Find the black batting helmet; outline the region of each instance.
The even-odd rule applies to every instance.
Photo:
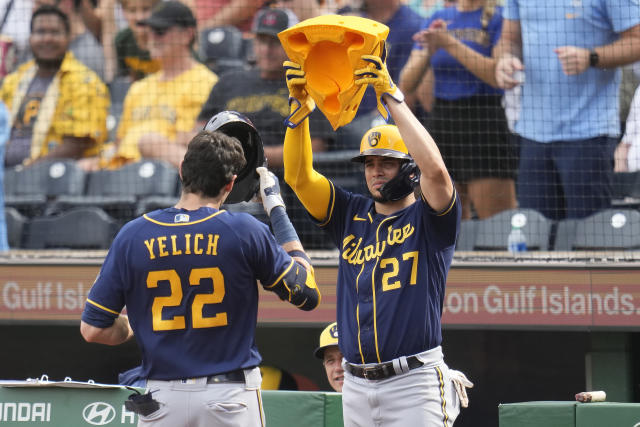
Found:
[[[257,167],[266,165],[262,140],[257,130],[251,121],[244,115],[235,111],[223,111],[210,118],[203,130],[212,131],[217,131],[236,138],[241,142],[246,162],[245,167],[239,172],[232,190],[225,202],[227,204],[232,204],[250,200],[256,194],[259,189],[259,176],[256,171]]]

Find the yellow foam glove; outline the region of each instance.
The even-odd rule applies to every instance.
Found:
[[[383,118],[388,121],[390,114],[386,105],[383,95],[388,95],[398,102],[404,102],[404,95],[393,81],[389,73],[385,63],[386,53],[386,48],[383,48],[381,57],[373,55],[363,55],[361,59],[374,65],[354,71],[356,78],[355,83],[360,85],[365,84],[371,84],[375,91],[377,99],[377,109]]]
[[[300,124],[304,119],[312,113],[316,106],[315,102],[309,94],[305,87],[307,82],[305,73],[299,64],[291,61],[286,61],[282,64],[285,70],[286,83],[289,91],[289,95],[290,115],[285,119],[285,123],[289,128],[294,128]]]

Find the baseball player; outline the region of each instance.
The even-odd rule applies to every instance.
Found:
[[[344,370],[342,366],[342,362],[343,356],[338,345],[338,334],[337,323],[333,322],[326,327],[322,332],[319,339],[319,346],[314,352],[314,356],[322,360],[326,373],[328,381],[332,388],[337,392],[342,392],[344,377]]]
[[[363,55],[367,67],[355,71],[355,83],[361,85],[371,84],[376,92],[381,112],[388,111],[396,124],[375,127],[364,133],[359,153],[352,161],[363,163],[365,179],[371,198],[344,191],[314,170],[307,121],[287,130],[284,146],[285,178],[317,224],[327,231],[340,251],[337,290],[337,323],[340,334],[339,346],[344,356],[343,414],[345,426],[451,426],[459,413],[461,403],[442,353],[441,318],[446,281],[460,224],[460,203],[449,174],[435,142],[408,107],[401,92],[392,81],[383,59],[377,56]],[[288,61],[284,63],[292,107],[309,103],[305,75],[299,64]],[[419,186],[420,196],[414,196],[414,186]]]
[[[126,224],[115,238],[86,302],[82,316],[81,333],[86,341],[112,345],[120,344],[135,336],[142,353],[141,373],[151,394],[131,397],[133,409],[139,413],[139,425],[167,427],[186,426],[265,426],[260,391],[261,378],[258,366],[261,360],[254,338],[257,319],[258,297],[257,279],[268,290],[303,310],[313,310],[319,303],[320,297],[309,261],[286,214],[276,181],[263,167],[259,168],[262,201],[274,231],[275,239],[267,226],[246,213],[232,213],[218,209],[232,189],[237,175],[251,153],[243,153],[239,140],[219,132],[206,131],[206,127],[191,140],[180,167],[182,195],[175,207],[153,211]],[[235,113],[229,119],[257,134],[250,121]],[[120,313],[126,304],[128,317]]]

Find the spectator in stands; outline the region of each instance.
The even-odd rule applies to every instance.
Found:
[[[314,352],[315,357],[323,360],[323,365],[325,369],[328,381],[331,387],[337,392],[342,392],[344,377],[344,371],[342,367],[342,362],[343,356],[338,345],[338,337],[337,322],[333,322],[326,327],[322,332],[319,339],[319,346]]]
[[[191,47],[196,36],[196,21],[190,9],[185,5],[177,1],[164,1],[157,4],[149,18],[138,23],[149,27],[151,36],[149,46],[151,57],[159,61],[162,69],[137,82],[133,83],[125,98],[123,111],[118,128],[116,145],[117,151],[110,166],[117,166],[144,158],[166,160],[177,167],[185,154],[198,115],[207,96],[218,79],[214,73],[193,58]]]
[[[10,135],[9,113],[6,107],[2,101],[0,101],[0,164],[3,164],[3,162],[5,147]],[[4,200],[4,192],[0,190],[0,251],[5,251],[9,249],[7,238],[7,233]],[[0,168],[0,188],[3,188],[4,174],[4,168]]]
[[[111,13],[105,13],[102,19],[102,35],[105,60],[105,77],[107,82],[111,82],[115,77],[128,77],[131,81],[135,81],[160,70],[159,61],[151,58],[148,48],[150,33],[148,26],[138,26],[137,22],[149,18],[153,8],[160,0],[101,0],[112,6],[106,8]],[[120,4],[129,27],[116,31],[115,7],[116,3]]]
[[[69,48],[78,60],[98,74],[98,76],[104,81],[104,57],[101,45],[97,39],[86,27],[80,14],[81,0],[35,0],[34,7],[37,8],[43,5],[51,5],[56,6],[68,16],[70,25],[70,31],[71,35]]]
[[[194,12],[198,21],[198,27],[200,31],[208,28],[230,26],[234,26],[245,32],[249,32],[254,18],[257,13],[262,7],[269,6],[287,8],[293,11],[300,20],[304,20],[321,14],[321,8],[316,0],[282,0],[278,1],[268,0],[185,0],[185,2]]]
[[[495,77],[499,87],[507,89],[522,83],[521,110],[515,129],[519,136],[520,152],[517,188],[519,207],[536,209],[551,219],[580,218],[611,206],[614,149],[620,130],[618,110],[618,67],[640,59],[640,8],[635,0],[575,2],[559,3],[554,0],[530,1],[508,0],[505,9],[502,35],[494,54],[497,59]],[[515,72],[524,70],[524,80]]]
[[[408,59],[412,49],[413,43],[412,36],[420,30],[423,18],[414,11],[401,0],[363,0],[360,8],[344,8],[342,13],[359,15],[383,23],[388,26],[390,30],[386,42],[388,53],[386,60],[387,67],[393,80],[398,82],[400,72]],[[349,149],[358,149],[361,137],[368,129],[377,124],[382,124],[376,109],[377,99],[372,88],[367,88],[358,110],[356,117],[353,122],[339,130],[337,144],[340,148]],[[414,106],[416,97],[410,92],[405,92],[407,104]]]
[[[0,92],[0,100],[5,103],[10,112],[11,134],[5,153],[5,167],[26,164],[45,158],[80,158],[98,153],[107,135],[106,121],[109,105],[108,89],[95,73],[79,62],[68,49],[71,38],[71,28],[67,15],[55,6],[43,5],[34,12],[31,19],[30,45],[34,59],[23,65],[4,79]]]
[[[211,92],[198,118],[197,129],[201,129],[211,117],[221,111],[234,110],[246,115],[260,131],[268,164],[271,169],[283,168],[283,144],[286,127],[282,123],[289,114],[288,91],[284,79],[284,71],[281,63],[288,59],[276,35],[299,21],[289,9],[271,8],[264,8],[256,17],[253,29],[256,64],[255,68],[224,73]],[[316,128],[319,135],[324,136],[329,133],[328,121],[318,112],[314,112],[311,121],[312,128]],[[313,145],[314,152],[324,151],[326,146],[324,138],[314,138]]]
[[[436,12],[424,22],[422,30],[415,35],[416,45],[400,76],[399,87],[405,93],[413,92],[430,67],[434,70],[435,84],[434,88],[435,102],[427,121],[427,127],[435,139],[456,184],[456,188],[461,197],[463,219],[471,219],[473,207],[478,218],[483,219],[494,215],[504,210],[516,208],[515,183],[516,153],[508,137],[508,128],[504,110],[501,104],[502,91],[497,89],[494,77],[495,61],[492,57],[492,49],[499,39],[502,23],[502,7],[497,7],[494,0],[460,0],[456,7],[446,8]]]
[[[615,163],[614,172],[635,172],[640,170],[640,85],[636,90],[632,100],[628,116],[626,120],[625,132],[615,151]]]

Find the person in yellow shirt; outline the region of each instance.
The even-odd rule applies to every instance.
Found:
[[[107,136],[106,121],[110,102],[106,86],[94,72],[79,62],[69,50],[70,36],[70,26],[68,16],[55,6],[45,5],[36,9],[32,15],[29,41],[34,59],[24,64],[4,79],[0,92],[0,100],[5,103],[10,113],[10,137],[6,148],[4,165],[9,167],[21,164],[27,165],[44,158],[81,158],[94,155],[99,152]]]
[[[212,88],[218,79],[217,75],[193,59],[191,48],[196,36],[196,21],[190,9],[179,1],[167,1],[158,3],[148,19],[139,21],[138,25],[148,26],[151,34],[149,45],[151,57],[158,60],[161,65],[161,70],[133,83],[125,98],[123,111],[117,132],[116,151],[112,164],[116,166],[138,160],[142,158],[165,160],[177,167],[184,156],[198,115]]]

